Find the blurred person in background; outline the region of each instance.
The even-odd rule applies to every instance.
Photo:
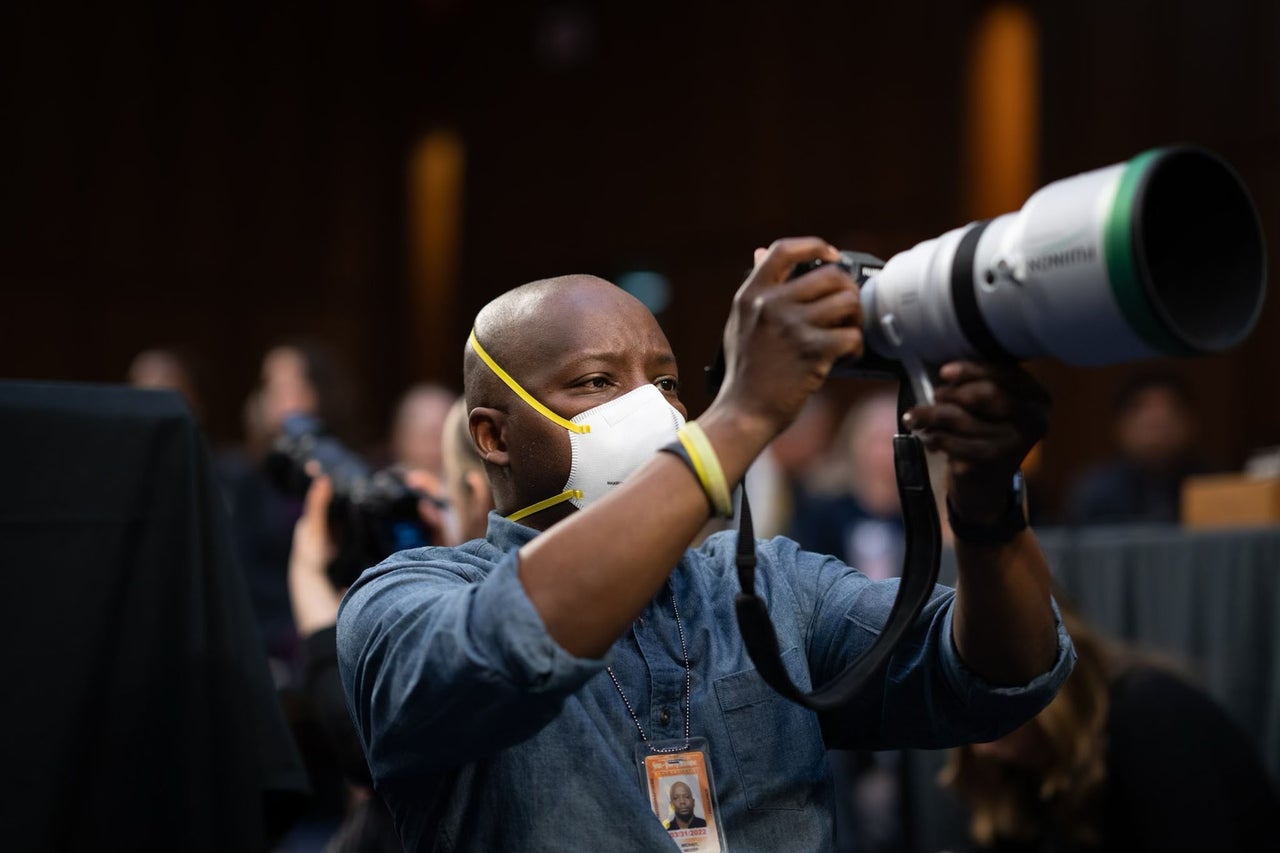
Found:
[[[1118,453],[1109,460],[1084,472],[1069,492],[1067,522],[1077,524],[1142,523],[1177,523],[1180,519],[1181,486],[1186,477],[1209,471],[1196,454],[1199,423],[1189,388],[1181,379],[1169,373],[1143,374],[1123,386],[1117,396],[1113,416],[1113,437]]]
[[[289,724],[311,780],[313,792],[311,808],[282,842],[277,853],[311,853],[339,822],[344,805],[341,776],[328,752],[316,747],[323,737],[301,693],[304,661],[302,641],[291,606],[288,574],[295,525],[302,513],[303,499],[294,482],[282,483],[279,469],[271,466],[273,450],[287,417],[300,413],[320,418],[327,430],[349,447],[360,448],[362,414],[353,375],[344,357],[328,343],[312,339],[285,340],[269,348],[261,358],[258,381],[247,396],[242,411],[245,439],[241,452],[228,459],[223,469],[230,509],[232,536],[238,562],[244,574],[264,649]]]
[[[835,555],[875,580],[899,575],[903,549],[903,529],[894,462],[893,437],[898,433],[897,389],[877,388],[856,401],[847,411],[819,476],[811,478],[809,491],[799,494],[789,534],[808,550]]]
[[[421,383],[411,387],[399,398],[393,418],[390,440],[390,450],[393,462],[407,470],[426,470],[438,478],[444,477],[443,446],[442,438],[446,418],[458,395],[446,387],[433,383]]]
[[[471,437],[467,407],[464,399],[458,399],[451,407],[446,418],[443,433],[444,468],[446,491],[455,528],[452,545],[485,537],[489,514],[494,508],[493,498],[482,459]]]
[[[297,631],[304,643],[302,692],[314,721],[345,780],[346,801],[340,824],[324,844],[325,853],[376,853],[402,850],[385,807],[373,791],[369,771],[347,708],[338,673],[335,628],[339,604],[345,589],[335,587],[326,568],[338,551],[326,516],[333,497],[333,483],[314,465],[309,469],[314,478],[305,498],[304,510],[294,528],[288,578],[291,602]],[[436,433],[441,448],[418,458],[438,458],[451,509],[446,518],[455,530],[446,529],[446,519],[429,500],[419,503],[420,515],[436,544],[454,544],[483,536],[493,504],[482,462],[469,434],[465,401],[458,399],[448,407],[441,431]],[[425,468],[407,468],[402,475],[407,485],[435,493],[441,479]]]
[[[132,359],[127,371],[127,383],[134,388],[175,390],[181,394],[198,423],[202,423],[205,416],[202,383],[197,375],[194,357],[180,348],[168,347],[158,347],[140,351]]]
[[[269,349],[262,358],[259,381],[244,405],[245,448],[236,465],[227,468],[233,535],[240,565],[245,572],[266,651],[278,687],[292,683],[299,673],[299,641],[290,607],[287,583],[287,570],[294,525],[303,509],[300,497],[288,493],[265,471],[265,463],[288,415],[307,414],[320,418],[330,432],[350,447],[359,447],[361,415],[358,406],[358,393],[348,365],[335,349],[325,343],[308,340],[284,342]]]
[[[765,538],[786,534],[792,525],[797,504],[804,501],[810,490],[810,482],[818,473],[825,454],[830,446],[837,415],[829,394],[821,390],[808,400],[793,423],[773,440],[749,468],[743,485],[748,493],[757,537]]]
[[[876,580],[900,575],[905,533],[897,489],[893,438],[898,433],[897,388],[878,386],[854,402],[845,415],[823,464],[811,481],[811,491],[799,493],[789,535],[808,550],[833,554]],[[887,853],[906,849],[904,798],[900,751],[833,750],[830,754],[837,798],[837,840],[839,853]]]
[[[1055,699],[1033,719],[1001,739],[952,749],[938,780],[969,807],[969,839],[973,850],[1000,853],[1142,853],[1280,851],[1280,799],[1253,743],[1216,701],[1167,662],[1106,637],[1066,603],[1060,591],[1056,597],[1078,654],[1076,667]]]
[[[209,420],[215,419],[209,408],[206,392],[207,364],[195,351],[183,346],[149,348],[138,352],[128,366],[126,378],[129,385],[136,388],[178,391],[182,395],[209,447],[211,459],[228,512],[232,511],[231,496],[233,487],[243,475],[245,467],[245,449],[243,445],[219,442],[207,432]]]

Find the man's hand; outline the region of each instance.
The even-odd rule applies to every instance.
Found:
[[[861,310],[857,283],[835,263],[827,263],[795,279],[789,279],[795,265],[815,260],[837,261],[838,250],[818,238],[790,238],[776,241],[768,250],[757,250],[755,268],[737,292],[724,335],[726,377],[717,401],[756,421],[772,437],[792,422],[809,396],[821,386],[838,357],[862,354]]]
[[[908,426],[921,431],[926,446],[947,456],[947,496],[955,512],[968,523],[993,523],[1008,506],[1012,476],[1031,447],[1045,434],[1050,404],[1048,392],[1025,371],[1017,366],[954,362],[942,367],[933,406],[917,406],[908,413]],[[1050,667],[1057,653],[1055,622],[1050,605],[1050,574],[1033,532],[1026,529],[999,548],[956,542],[957,576],[953,636],[957,652],[974,672],[994,684],[1024,684]]]
[[[967,521],[981,524],[996,519],[1006,507],[1012,477],[1029,451],[1046,434],[1050,404],[1049,393],[1027,372],[1016,365],[952,361],[940,369],[941,384],[935,388],[935,405],[915,407],[907,413],[908,427],[919,430],[927,449],[943,452],[947,458],[947,492],[954,510]]]

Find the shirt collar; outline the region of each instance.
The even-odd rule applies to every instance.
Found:
[[[517,549],[530,541],[538,535],[540,531],[516,522],[511,521],[496,511],[491,511],[488,516],[488,524],[486,534],[486,540],[497,549],[503,552],[507,552],[513,549]]]

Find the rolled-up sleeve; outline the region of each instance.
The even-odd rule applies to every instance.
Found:
[[[959,656],[952,639],[954,589],[937,585],[911,630],[890,656],[880,691],[869,689],[845,711],[823,716],[823,727],[830,746],[880,748],[939,748],[995,739],[1027,721],[1052,700],[1074,666],[1075,652],[1055,602],[1053,606],[1057,636],[1057,654],[1051,667],[1024,685],[997,687],[972,672]],[[826,683],[872,645],[886,624],[899,588],[898,580],[872,581],[835,559],[789,547],[774,547],[774,553],[784,568],[799,607],[809,614],[806,639],[814,685]]]
[[[949,605],[942,620],[942,636],[938,641],[941,673],[948,683],[960,718],[974,721],[966,734],[966,740],[987,741],[1002,736],[1028,720],[1051,701],[1070,673],[1076,660],[1075,650],[1061,618],[1057,603],[1051,599],[1057,637],[1057,652],[1052,667],[1021,686],[995,686],[971,671],[961,658],[954,645],[952,630],[953,610]]]
[[[517,552],[511,551],[485,572],[445,560],[432,561],[435,549],[413,553],[413,561],[402,555],[366,573],[344,598],[337,625],[340,670],[347,699],[375,778],[386,779],[407,772],[435,772],[477,760],[533,735],[558,713],[565,698],[605,667],[607,661],[575,658],[551,639],[517,576]]]

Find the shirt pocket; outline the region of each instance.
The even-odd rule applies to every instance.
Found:
[[[815,788],[826,776],[826,755],[817,716],[812,712],[784,698],[766,684],[756,669],[717,678],[715,688],[748,808],[754,810],[801,810],[813,801]],[[785,668],[802,690],[807,688],[800,649],[793,648],[781,655]]]

